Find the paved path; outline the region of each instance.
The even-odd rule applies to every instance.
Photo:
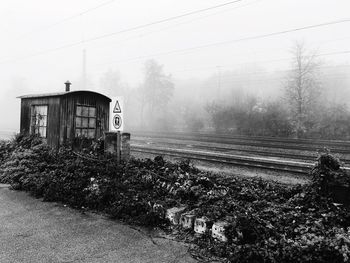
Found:
[[[103,216],[92,214],[83,214],[76,210],[65,207],[61,204],[51,203],[46,203],[34,198],[23,192],[11,191],[4,185],[0,185],[0,262],[34,262],[116,262],[120,263],[127,262],[196,262],[187,252],[185,245],[177,242],[159,238],[151,238],[147,235],[124,224],[107,219]]]

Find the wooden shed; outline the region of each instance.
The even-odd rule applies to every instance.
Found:
[[[20,96],[21,102],[20,132],[24,134],[37,134],[46,140],[49,145],[55,148],[64,143],[69,142],[74,142],[76,138],[80,138],[97,139],[103,136],[103,133],[109,129],[109,108],[111,99],[104,95],[96,92],[83,90],[77,91],[70,91],[70,83],[66,81],[66,92],[52,93]]]

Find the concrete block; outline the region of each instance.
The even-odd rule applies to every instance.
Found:
[[[130,133],[122,133],[121,136],[121,150],[120,148],[121,154],[121,160],[128,161],[130,158],[130,137],[131,137]]]
[[[189,213],[184,213],[181,215],[181,219],[180,219],[182,227],[188,229],[193,229],[195,218],[195,214],[192,212],[187,212]]]
[[[152,211],[158,215],[162,218],[166,217],[165,216],[165,210],[163,206],[163,205],[155,203],[152,208]]]
[[[120,155],[121,139],[120,132],[105,132],[104,145],[104,149],[105,153],[110,154],[116,156],[118,165],[120,162]]]
[[[167,208],[166,214],[166,218],[168,218],[170,222],[174,225],[178,225],[180,222],[181,215],[185,212],[186,208],[185,206],[181,207],[175,207],[168,209]]]
[[[213,222],[212,229],[212,237],[223,242],[227,242],[228,240],[225,234],[225,230],[229,224],[227,221],[219,221],[214,223]]]
[[[194,231],[198,234],[203,234],[207,232],[211,226],[212,224],[208,217],[202,217],[200,218],[196,218],[194,224]]]

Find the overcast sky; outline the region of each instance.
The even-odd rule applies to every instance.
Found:
[[[86,49],[86,62],[88,78],[97,86],[103,73],[109,70],[119,70],[123,82],[128,83],[130,87],[135,87],[142,82],[143,64],[146,59],[153,58],[163,65],[166,72],[172,74],[174,79],[203,78],[219,71],[228,71],[252,65],[271,71],[290,69],[290,50],[295,40],[304,40],[311,49],[316,49],[321,58],[329,65],[348,65],[350,57],[350,25],[350,0],[243,0],[232,3],[228,0],[147,0],[110,1],[106,0],[2,0],[0,11],[0,52],[1,108],[2,116],[11,109],[9,117],[2,117],[1,129],[17,129],[19,125],[19,100],[14,100],[15,96],[32,93],[63,91],[65,81],[70,80],[73,84],[82,77],[83,50]],[[258,36],[343,20],[349,21],[265,37],[253,38]],[[152,25],[143,26],[154,22],[158,22]]]

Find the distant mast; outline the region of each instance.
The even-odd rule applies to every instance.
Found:
[[[87,88],[86,85],[87,87],[87,80],[86,65],[86,49],[83,49],[83,56],[82,71],[82,85],[84,90],[88,89]]]

